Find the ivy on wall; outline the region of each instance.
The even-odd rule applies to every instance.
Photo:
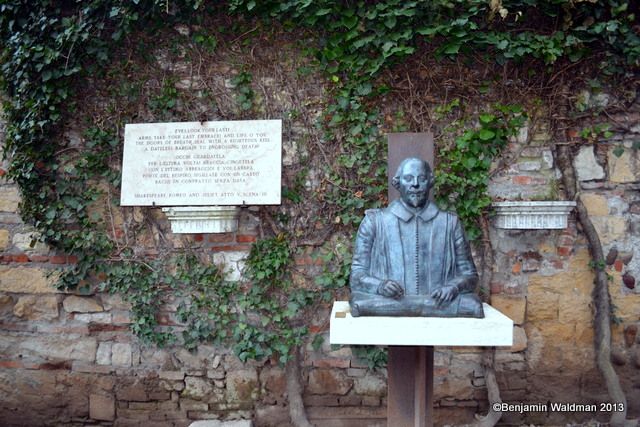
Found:
[[[60,286],[73,287],[89,286],[99,277],[105,290],[126,294],[134,308],[134,331],[142,337],[162,345],[176,338],[170,332],[159,327],[156,318],[161,292],[170,291],[187,299],[179,310],[179,319],[187,325],[180,338],[190,348],[202,341],[230,342],[242,360],[277,356],[285,363],[292,349],[300,345],[307,330],[299,314],[314,301],[331,298],[331,291],[346,284],[349,256],[332,254],[338,266],[319,275],[314,289],[300,289],[291,283],[291,257],[296,248],[290,247],[284,235],[260,241],[253,247],[246,272],[252,285],[244,290],[224,281],[220,271],[188,255],[148,265],[129,252],[116,248],[105,226],[90,215],[97,201],[106,194],[93,184],[100,178],[117,187],[120,175],[108,166],[119,138],[110,132],[91,127],[87,133],[85,151],[69,153],[60,149],[60,128],[75,107],[70,101],[78,79],[99,71],[128,31],[192,21],[200,15],[234,13],[250,19],[277,20],[287,29],[304,28],[313,33],[317,44],[309,50],[331,86],[331,100],[321,119],[325,137],[337,150],[326,170],[331,185],[319,197],[328,204],[327,222],[340,223],[349,231],[361,220],[363,208],[383,205],[386,184],[385,140],[379,131],[382,119],[374,104],[388,89],[377,80],[383,70],[414,53],[421,44],[435,44],[437,56],[446,58],[474,53],[493,57],[497,62],[536,60],[544,67],[592,56],[604,73],[632,73],[640,63],[640,39],[634,28],[637,13],[630,2],[610,0],[596,3],[565,1],[417,1],[339,2],[324,0],[260,1],[235,0],[210,6],[196,0],[171,1],[161,0],[68,2],[12,0],[0,4],[2,89],[8,98],[4,107],[8,125],[4,156],[12,161],[7,176],[19,185],[22,193],[21,213],[25,221],[34,224],[48,243],[78,258],[78,263],[63,272]],[[516,107],[499,106],[478,115],[479,126],[470,126],[448,147],[443,147],[438,192],[461,197],[440,197],[440,201],[460,214],[473,237],[479,235],[473,221],[487,209],[486,181],[489,165],[525,117]],[[237,99],[244,111],[251,110],[254,100],[249,72],[237,75]],[[157,113],[170,112],[176,95],[169,84],[150,106]],[[215,49],[215,39],[197,33],[193,40],[208,49]],[[232,333],[227,337],[219,326],[231,326]],[[177,267],[170,274],[165,265]]]
[[[475,240],[482,235],[477,221],[488,209],[492,201],[488,194],[488,176],[492,163],[507,145],[510,137],[515,136],[526,121],[526,116],[520,106],[498,104],[490,111],[479,114],[477,127],[464,130],[448,147],[442,147],[436,172],[435,191],[439,205],[455,211],[465,226],[466,234],[470,240]]]

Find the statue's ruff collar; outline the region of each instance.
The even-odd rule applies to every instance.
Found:
[[[412,219],[415,215],[419,216],[423,221],[428,221],[434,218],[440,211],[433,202],[428,202],[426,206],[423,209],[416,213],[416,210],[410,208],[405,205],[400,199],[396,199],[389,205],[388,209],[391,213],[405,222],[407,222]]]

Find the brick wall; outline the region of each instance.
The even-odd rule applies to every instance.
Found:
[[[142,344],[129,331],[131,316],[128,305],[115,295],[95,293],[81,294],[54,290],[55,269],[74,262],[74,258],[55,252],[41,243],[32,244],[32,230],[17,214],[20,196],[14,183],[2,181],[0,191],[0,417],[8,425],[32,424],[146,426],[186,426],[193,420],[251,418],[260,426],[287,426],[284,370],[270,362],[242,364],[228,349],[202,345],[193,354],[180,347],[158,348]],[[572,215],[567,230],[511,231],[491,229],[491,243],[495,252],[491,297],[493,305],[514,320],[514,346],[496,351],[496,372],[504,402],[571,402],[590,403],[606,401],[606,390],[594,363],[591,291],[594,282],[585,238]],[[618,323],[613,326],[613,359],[629,400],[630,415],[640,416],[640,346],[638,337],[640,297],[635,281],[640,275],[640,159],[629,146],[640,138],[638,103],[629,113],[611,118],[617,125],[614,137],[577,149],[576,168],[580,178],[581,194],[608,255],[607,271],[611,275],[610,290]],[[316,351],[309,343],[303,357],[304,401],[310,416],[319,426],[385,426],[386,371],[372,372],[346,348],[332,348],[328,343],[329,306],[322,306],[311,322],[312,332],[325,335],[324,345]],[[530,123],[512,143],[505,156],[506,167],[497,170],[489,185],[493,197],[506,199],[537,198],[557,192],[558,171],[550,123]],[[435,357],[436,424],[471,422],[475,413],[488,410],[481,348],[438,348]],[[230,279],[238,279],[251,244],[266,227],[254,209],[243,209],[238,233],[177,236],[170,233],[167,221],[158,209],[134,208],[125,214],[113,213],[113,238],[122,239],[126,224],[152,220],[173,248],[189,247],[213,261],[228,266]],[[284,178],[292,180],[301,157],[313,155],[314,144],[302,144],[307,139],[322,140],[303,119],[318,116],[325,89],[309,82],[286,80],[295,74],[295,62],[288,74],[279,70],[258,79],[267,94],[261,111],[284,116],[294,105],[307,108],[301,119],[288,121],[284,137]],[[596,417],[604,414],[513,414],[504,414],[504,422],[551,424]],[[150,258],[158,253],[157,230],[135,236],[134,249]],[[229,65],[220,65],[212,84],[229,99]],[[310,228],[322,211],[322,206],[305,206],[294,217]],[[321,262],[306,252],[296,255],[296,267],[312,275]],[[306,175],[305,187],[318,188],[322,179],[322,161]],[[169,304],[160,318],[162,325],[178,327],[175,302]],[[178,80],[181,90],[189,90],[199,78],[184,75]],[[628,147],[619,158],[613,152],[619,144]],[[81,131],[67,128],[68,138]],[[266,64],[285,63],[271,59]],[[107,215],[96,206],[95,213]],[[187,65],[176,70],[191,70]]]

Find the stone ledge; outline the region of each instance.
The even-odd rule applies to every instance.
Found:
[[[167,216],[171,224],[171,229],[173,233],[183,233],[187,234],[198,233],[224,233],[235,232],[238,227],[238,218],[240,209],[236,206],[204,206],[202,207],[176,207],[162,208],[162,210]]]
[[[509,201],[507,202],[496,202],[492,204],[495,210],[495,224],[496,228],[509,229],[563,229],[567,228],[567,219],[568,215],[577,204],[573,201]]]

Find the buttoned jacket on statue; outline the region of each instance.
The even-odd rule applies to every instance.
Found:
[[[429,203],[421,210],[415,210],[408,207],[400,200],[395,200],[387,208],[368,210],[359,228],[355,244],[350,281],[352,290],[376,295],[381,284],[386,280],[394,280],[404,287],[405,295],[430,295],[434,291],[446,285],[456,285],[461,293],[474,291],[478,278],[476,269],[471,257],[470,250],[457,215],[438,209],[433,203]]]

